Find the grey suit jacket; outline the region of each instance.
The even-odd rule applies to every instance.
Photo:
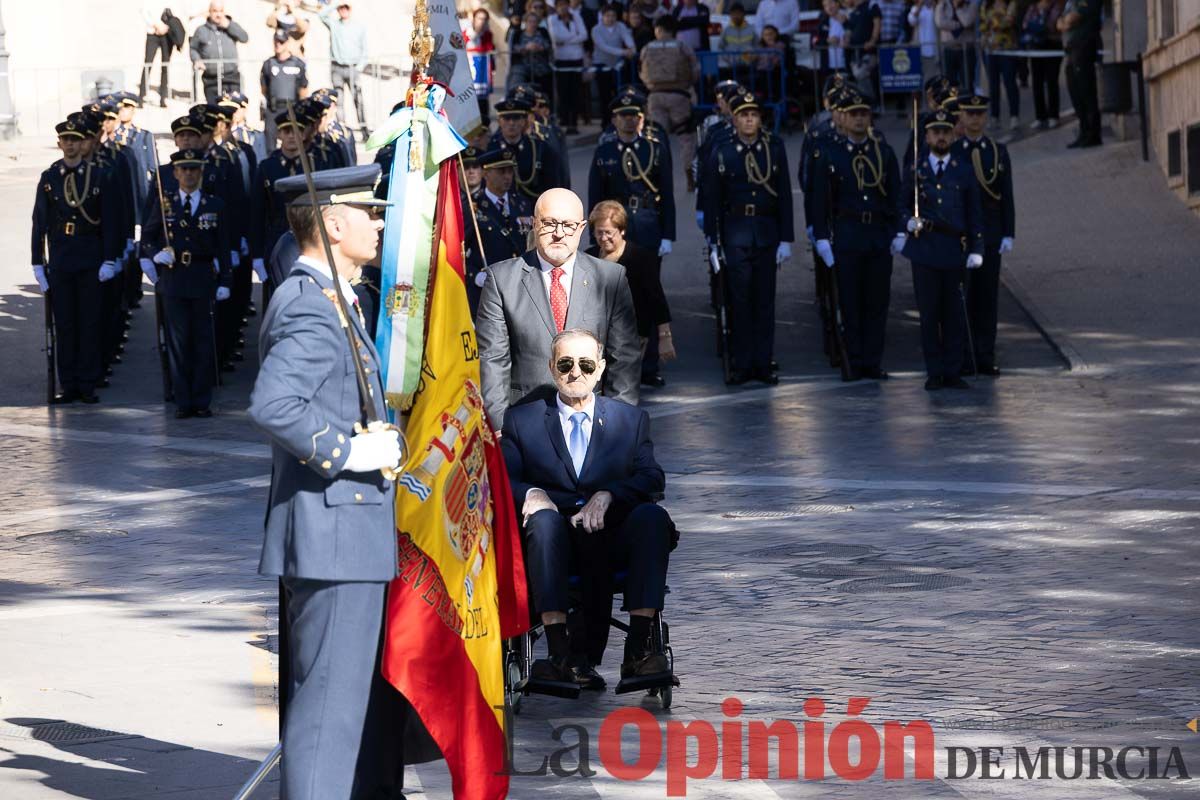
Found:
[[[272,440],[273,468],[263,549],[259,569],[260,574],[324,580],[387,581],[396,575],[395,487],[380,474],[341,471],[349,454],[353,425],[362,415],[353,358],[361,358],[368,369],[376,415],[385,419],[379,357],[355,313],[351,314],[360,352],[353,354],[338,320],[337,308],[324,291],[332,289],[332,281],[303,263],[297,263],[290,276],[278,286],[267,309],[260,336],[261,367],[251,396],[250,417]]]
[[[476,326],[480,349],[482,392],[486,409],[494,428],[500,430],[507,408],[541,387],[553,386],[549,366],[551,342],[555,334],[554,322],[536,251],[528,251],[523,257],[490,264],[477,313]],[[623,266],[578,252],[573,272],[565,328],[584,328],[597,335],[604,344],[606,367],[604,394],[632,405],[638,404],[641,368],[641,345],[636,326],[631,293]]]

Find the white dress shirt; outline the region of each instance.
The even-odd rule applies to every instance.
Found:
[[[201,193],[199,189],[191,193],[186,192],[180,188],[178,192],[181,205],[187,210],[190,215],[195,216],[198,206]]]
[[[797,0],[761,0],[755,12],[755,26],[757,34],[761,38],[763,27],[768,24],[773,25],[778,31],[782,40],[787,41],[793,33],[798,32],[800,23],[800,9]]]
[[[564,273],[560,278],[560,283],[565,290],[568,307],[570,302],[572,277],[577,255],[573,255],[570,259],[561,265]],[[555,267],[545,260],[539,251],[537,255],[544,285],[549,299],[551,290],[551,270]]]
[[[511,214],[511,208],[507,198],[507,193],[504,197],[493,194],[490,190],[485,187],[485,195],[491,203],[501,210],[506,215]]]
[[[297,260],[298,263],[302,263],[312,268],[328,279],[332,280],[332,272],[328,265],[322,262],[306,256],[300,256]],[[357,297],[351,284],[339,275],[339,280],[344,298],[353,305],[357,305],[358,302]]]
[[[943,172],[948,166],[950,158],[950,154],[948,152],[946,155],[939,157],[930,152],[929,157],[929,164],[935,176],[938,174],[939,164],[941,164]]]
[[[586,414],[586,418],[582,421],[581,426],[584,437],[585,445],[590,445],[590,441],[595,409],[595,394],[590,395],[584,408],[577,410],[565,404],[560,395],[556,395],[556,403],[564,440],[570,448],[570,438],[574,425],[571,420],[572,415],[581,411]]]

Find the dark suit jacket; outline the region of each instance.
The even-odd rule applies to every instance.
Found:
[[[505,418],[501,442],[516,506],[520,509],[530,488],[539,488],[545,491],[563,514],[572,515],[597,491],[608,491],[614,496],[606,517],[606,527],[618,527],[638,504],[659,500],[665,486],[665,474],[655,459],[649,432],[649,418],[646,411],[610,398],[597,396],[589,446],[580,474],[576,475],[562,430],[554,396],[544,401],[513,407]]]
[[[627,279],[630,287],[634,306],[638,332],[641,337],[657,336],[656,329],[658,325],[671,321],[670,311],[661,280],[661,260],[656,255],[627,240],[625,249],[617,263],[625,267]],[[597,246],[587,249],[588,254],[599,258]]]
[[[539,388],[552,385],[549,366],[551,342],[555,334],[554,322],[536,251],[528,251],[523,257],[494,263],[488,267],[489,277],[483,288],[476,319],[481,365],[482,392],[486,409],[494,428],[501,428],[508,408]],[[639,397],[641,350],[630,288],[622,266],[579,252],[575,260],[565,327],[587,329],[603,341],[606,363],[605,394],[636,406]]]

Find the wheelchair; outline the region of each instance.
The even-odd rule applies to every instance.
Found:
[[[520,713],[522,699],[531,694],[543,694],[571,699],[579,698],[581,687],[573,682],[530,681],[536,642],[544,636],[540,615],[535,614],[530,630],[518,637],[504,641],[502,650],[504,662],[505,700],[514,715]],[[617,695],[643,691],[649,696],[658,698],[664,711],[670,709],[673,699],[673,688],[680,686],[680,681],[675,675],[673,657],[669,636],[669,626],[663,618],[663,611],[657,611],[651,625],[651,644],[655,651],[665,654],[668,665],[667,673],[621,679],[614,691]],[[622,594],[626,575],[623,570],[613,575],[613,595]],[[611,616],[610,627],[628,633],[628,624]],[[580,580],[579,576],[573,575],[568,579],[573,595],[577,596]],[[579,613],[573,606],[568,612],[569,623],[573,614]],[[664,593],[671,594],[668,585]],[[622,603],[621,611],[627,610]]]

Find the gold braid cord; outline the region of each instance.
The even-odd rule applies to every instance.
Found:
[[[634,144],[624,149],[621,162],[623,173],[628,181],[642,181],[657,197],[659,190],[651,180],[646,167],[641,161],[634,150]],[[647,140],[650,150],[649,165],[653,165],[655,161],[655,152],[654,145]]]
[[[81,194],[78,190],[74,172],[68,175],[64,182],[64,198],[70,208],[76,209],[91,225],[99,225],[99,220],[91,217],[87,212],[84,205],[86,201],[91,187],[92,173],[92,165],[90,161],[85,166],[84,186]]]
[[[875,153],[873,159],[861,154],[856,154],[852,162],[852,168],[854,172],[859,190],[868,189],[878,189],[881,194],[886,197],[886,189],[883,184],[883,162],[878,140],[872,139]],[[871,179],[865,179],[864,175],[869,172]]]
[[[762,186],[770,195],[778,197],[777,193],[770,184],[770,178],[773,170],[770,149],[765,139],[759,139],[763,144],[766,155],[766,163],[765,168],[760,169],[753,148],[747,148],[745,159],[745,166],[748,179],[751,183]]]
[[[1000,159],[997,146],[991,141],[993,152],[994,166],[989,175],[985,175],[982,163],[981,149],[973,149],[971,157],[976,177],[984,191],[995,200],[1001,200],[1000,193],[992,189],[991,185],[996,181],[1000,170]]]

